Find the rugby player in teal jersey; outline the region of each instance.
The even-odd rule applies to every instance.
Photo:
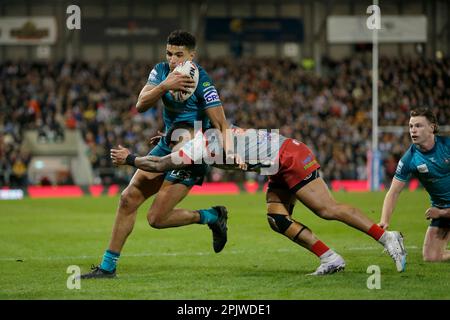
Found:
[[[438,128],[437,118],[430,109],[420,108],[410,111],[409,132],[413,142],[399,162],[389,190],[385,196],[381,218],[379,225],[387,230],[399,196],[411,176],[416,176],[430,196],[432,206],[425,211],[425,218],[431,220],[425,236],[423,247],[423,260],[433,262],[450,260],[450,252],[447,248],[450,238],[450,137],[437,136]]]
[[[163,228],[183,226],[196,223],[208,225],[212,232],[213,238],[213,248],[216,253],[221,252],[227,241],[227,209],[222,206],[196,210],[174,208],[188,193],[194,185],[201,185],[208,166],[201,164],[186,169],[168,171],[163,173],[147,172],[138,169],[121,195],[108,248],[105,252],[101,263],[97,266],[93,266],[91,272],[81,275],[81,279],[98,278],[110,278],[116,276],[116,265],[123,247],[134,226],[138,207],[151,196],[156,194],[152,204],[147,214],[148,223],[154,228]],[[161,98],[164,105],[163,114],[164,124],[166,130],[178,122],[193,123],[201,120],[203,128],[207,129],[213,126],[225,134],[228,127],[223,108],[217,91],[205,70],[196,64],[199,70],[199,83],[193,95],[183,102],[175,101],[170,91],[182,90],[186,91],[195,87],[194,81],[188,76],[173,71],[178,64],[194,58],[196,41],[194,36],[186,31],[176,30],[170,34],[167,41],[166,54],[167,61],[157,64],[150,73],[147,83],[140,92],[136,106],[138,112],[144,112],[153,107]],[[161,139],[148,155],[162,156],[172,153],[166,139]],[[225,141],[229,138],[224,137]]]
[[[266,130],[247,130],[233,126],[230,130],[237,147],[236,153],[245,161],[245,167],[241,164],[228,164],[224,163],[219,141],[216,137],[221,134],[216,133],[214,138],[214,130],[207,130],[204,134],[198,130],[194,139],[189,139],[193,135],[189,132],[177,132],[175,128],[169,129],[168,138],[172,141],[179,141],[179,137],[183,138],[181,149],[175,146],[172,154],[161,157],[150,156],[144,157],[137,157],[121,146],[117,149],[111,149],[111,156],[113,163],[118,165],[129,164],[148,171],[164,171],[170,169],[189,167],[194,164],[204,162],[225,169],[241,169],[260,170],[262,174],[269,175],[269,185],[266,196],[267,208],[267,218],[273,230],[287,237],[295,243],[304,247],[320,259],[320,265],[312,275],[324,275],[334,273],[345,269],[345,262],[343,258],[325,244],[307,227],[301,223],[292,219],[293,209],[297,199],[321,218],[329,220],[338,220],[370,236],[383,245],[396,264],[397,271],[401,272],[405,270],[406,256],[401,235],[396,231],[385,231],[370,219],[360,210],[349,205],[337,202],[330,193],[327,186],[319,174],[320,166],[312,151],[303,143]]]

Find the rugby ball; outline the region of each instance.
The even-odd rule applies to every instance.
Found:
[[[183,62],[176,66],[176,68],[172,71],[176,72],[176,71],[181,73],[182,74],[190,76],[194,81],[195,82],[195,86],[194,88],[190,88],[186,91],[178,90],[177,91],[171,90],[171,93],[175,101],[181,102],[185,101],[190,97],[192,96],[196,89],[199,81],[199,71],[197,66],[192,61],[186,60],[188,61]]]

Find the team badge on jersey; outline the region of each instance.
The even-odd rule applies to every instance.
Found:
[[[429,172],[428,168],[426,164],[422,164],[418,166],[417,165],[417,169],[419,173],[427,173]]]

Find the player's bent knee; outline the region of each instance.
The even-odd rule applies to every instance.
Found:
[[[316,214],[321,218],[327,220],[332,220],[336,218],[335,210],[336,209],[330,206],[331,207],[322,207],[315,211]]]
[[[149,225],[153,228],[157,229],[161,229],[166,227],[164,221],[156,211],[150,211],[147,216],[147,218]]]
[[[438,262],[442,261],[442,254],[438,253],[428,253],[424,252],[423,255],[423,261],[426,262]]]
[[[138,206],[138,197],[133,193],[135,192],[128,190],[130,189],[126,189],[120,194],[119,207],[122,209],[129,210],[127,209],[132,210],[134,211]]]
[[[153,216],[148,216],[147,219],[150,226],[151,227],[156,229],[160,229],[164,226],[163,225],[159,219]]]
[[[152,211],[149,211],[147,215],[147,220],[150,227],[157,229],[159,228],[159,225],[160,223],[158,218],[157,215],[153,214]]]
[[[435,256],[424,256],[423,259],[424,262],[439,262],[443,259],[442,258]]]
[[[267,217],[269,224],[273,230],[279,233],[284,234],[293,222],[288,215],[269,213],[268,212]]]

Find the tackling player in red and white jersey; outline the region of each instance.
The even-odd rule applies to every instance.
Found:
[[[221,148],[219,139],[203,138],[208,134],[199,132],[178,150],[164,157],[156,157],[152,156],[138,157],[129,153],[128,149],[121,147],[111,150],[111,156],[114,164],[120,165],[125,164],[133,165],[145,171],[160,172],[167,170],[184,168],[200,161],[222,168],[233,169],[261,170],[261,174],[269,174],[269,183],[266,197],[268,221],[273,230],[287,237],[294,242],[302,246],[320,258],[320,265],[312,275],[323,275],[337,272],[345,269],[345,262],[343,258],[318,239],[314,233],[305,225],[291,218],[296,200],[298,200],[320,217],[327,220],[338,220],[369,235],[383,245],[396,264],[397,271],[401,272],[405,270],[406,255],[401,234],[396,231],[385,231],[370,219],[360,210],[349,205],[337,202],[331,194],[326,184],[319,174],[320,165],[310,148],[302,142],[282,136],[275,132],[270,132],[263,130],[244,129],[232,126],[230,131],[235,141],[241,141],[241,148],[237,148],[236,152],[241,159],[245,161],[245,165],[228,164],[221,161],[211,162],[211,158],[224,159],[216,154]],[[170,139],[177,142],[180,135],[174,137],[177,128],[173,128]]]

